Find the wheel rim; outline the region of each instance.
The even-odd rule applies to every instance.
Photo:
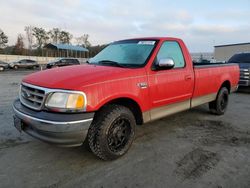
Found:
[[[119,117],[113,122],[108,132],[108,138],[107,136],[109,149],[113,152],[119,152],[123,150],[129,142],[131,134],[131,126],[129,120],[125,118],[121,117]]]
[[[3,71],[5,69],[2,67],[0,67],[0,71]]]
[[[228,102],[228,95],[227,94],[223,94],[221,99],[220,104],[222,110],[226,109]]]

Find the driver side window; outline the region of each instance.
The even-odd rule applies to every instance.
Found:
[[[156,62],[159,62],[160,59],[164,59],[169,58],[173,59],[173,60],[175,64],[174,68],[181,68],[185,67],[185,61],[183,56],[182,51],[179,45],[176,41],[167,41],[163,43],[158,53],[156,58]]]

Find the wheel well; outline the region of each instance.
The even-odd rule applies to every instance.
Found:
[[[231,85],[229,81],[227,80],[226,82],[225,80],[221,86],[222,87],[220,88],[225,87],[227,88],[229,93],[230,93],[231,87]]]
[[[138,125],[142,125],[143,123],[143,118],[141,109],[137,102],[129,98],[117,98],[119,99],[115,99],[110,101],[103,106],[105,106],[111,104],[116,104],[124,106],[130,109],[132,113],[133,113],[136,120],[136,122]]]

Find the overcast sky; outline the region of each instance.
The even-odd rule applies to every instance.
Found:
[[[126,38],[146,36],[170,36],[182,38],[185,41],[191,52],[213,52],[213,45],[244,42],[250,42],[250,0],[171,0],[124,0],[122,1],[116,0],[28,0],[0,0],[0,27],[9,37],[9,44],[14,44],[18,33],[24,33],[24,26],[29,25],[45,28],[47,30],[56,27],[67,30],[76,37],[86,33],[90,35],[90,41],[93,45],[107,43],[112,41]]]

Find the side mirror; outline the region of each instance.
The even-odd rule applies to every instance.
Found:
[[[172,69],[175,65],[175,64],[172,58],[167,58],[165,59],[160,59],[158,65],[159,68],[162,69]]]

